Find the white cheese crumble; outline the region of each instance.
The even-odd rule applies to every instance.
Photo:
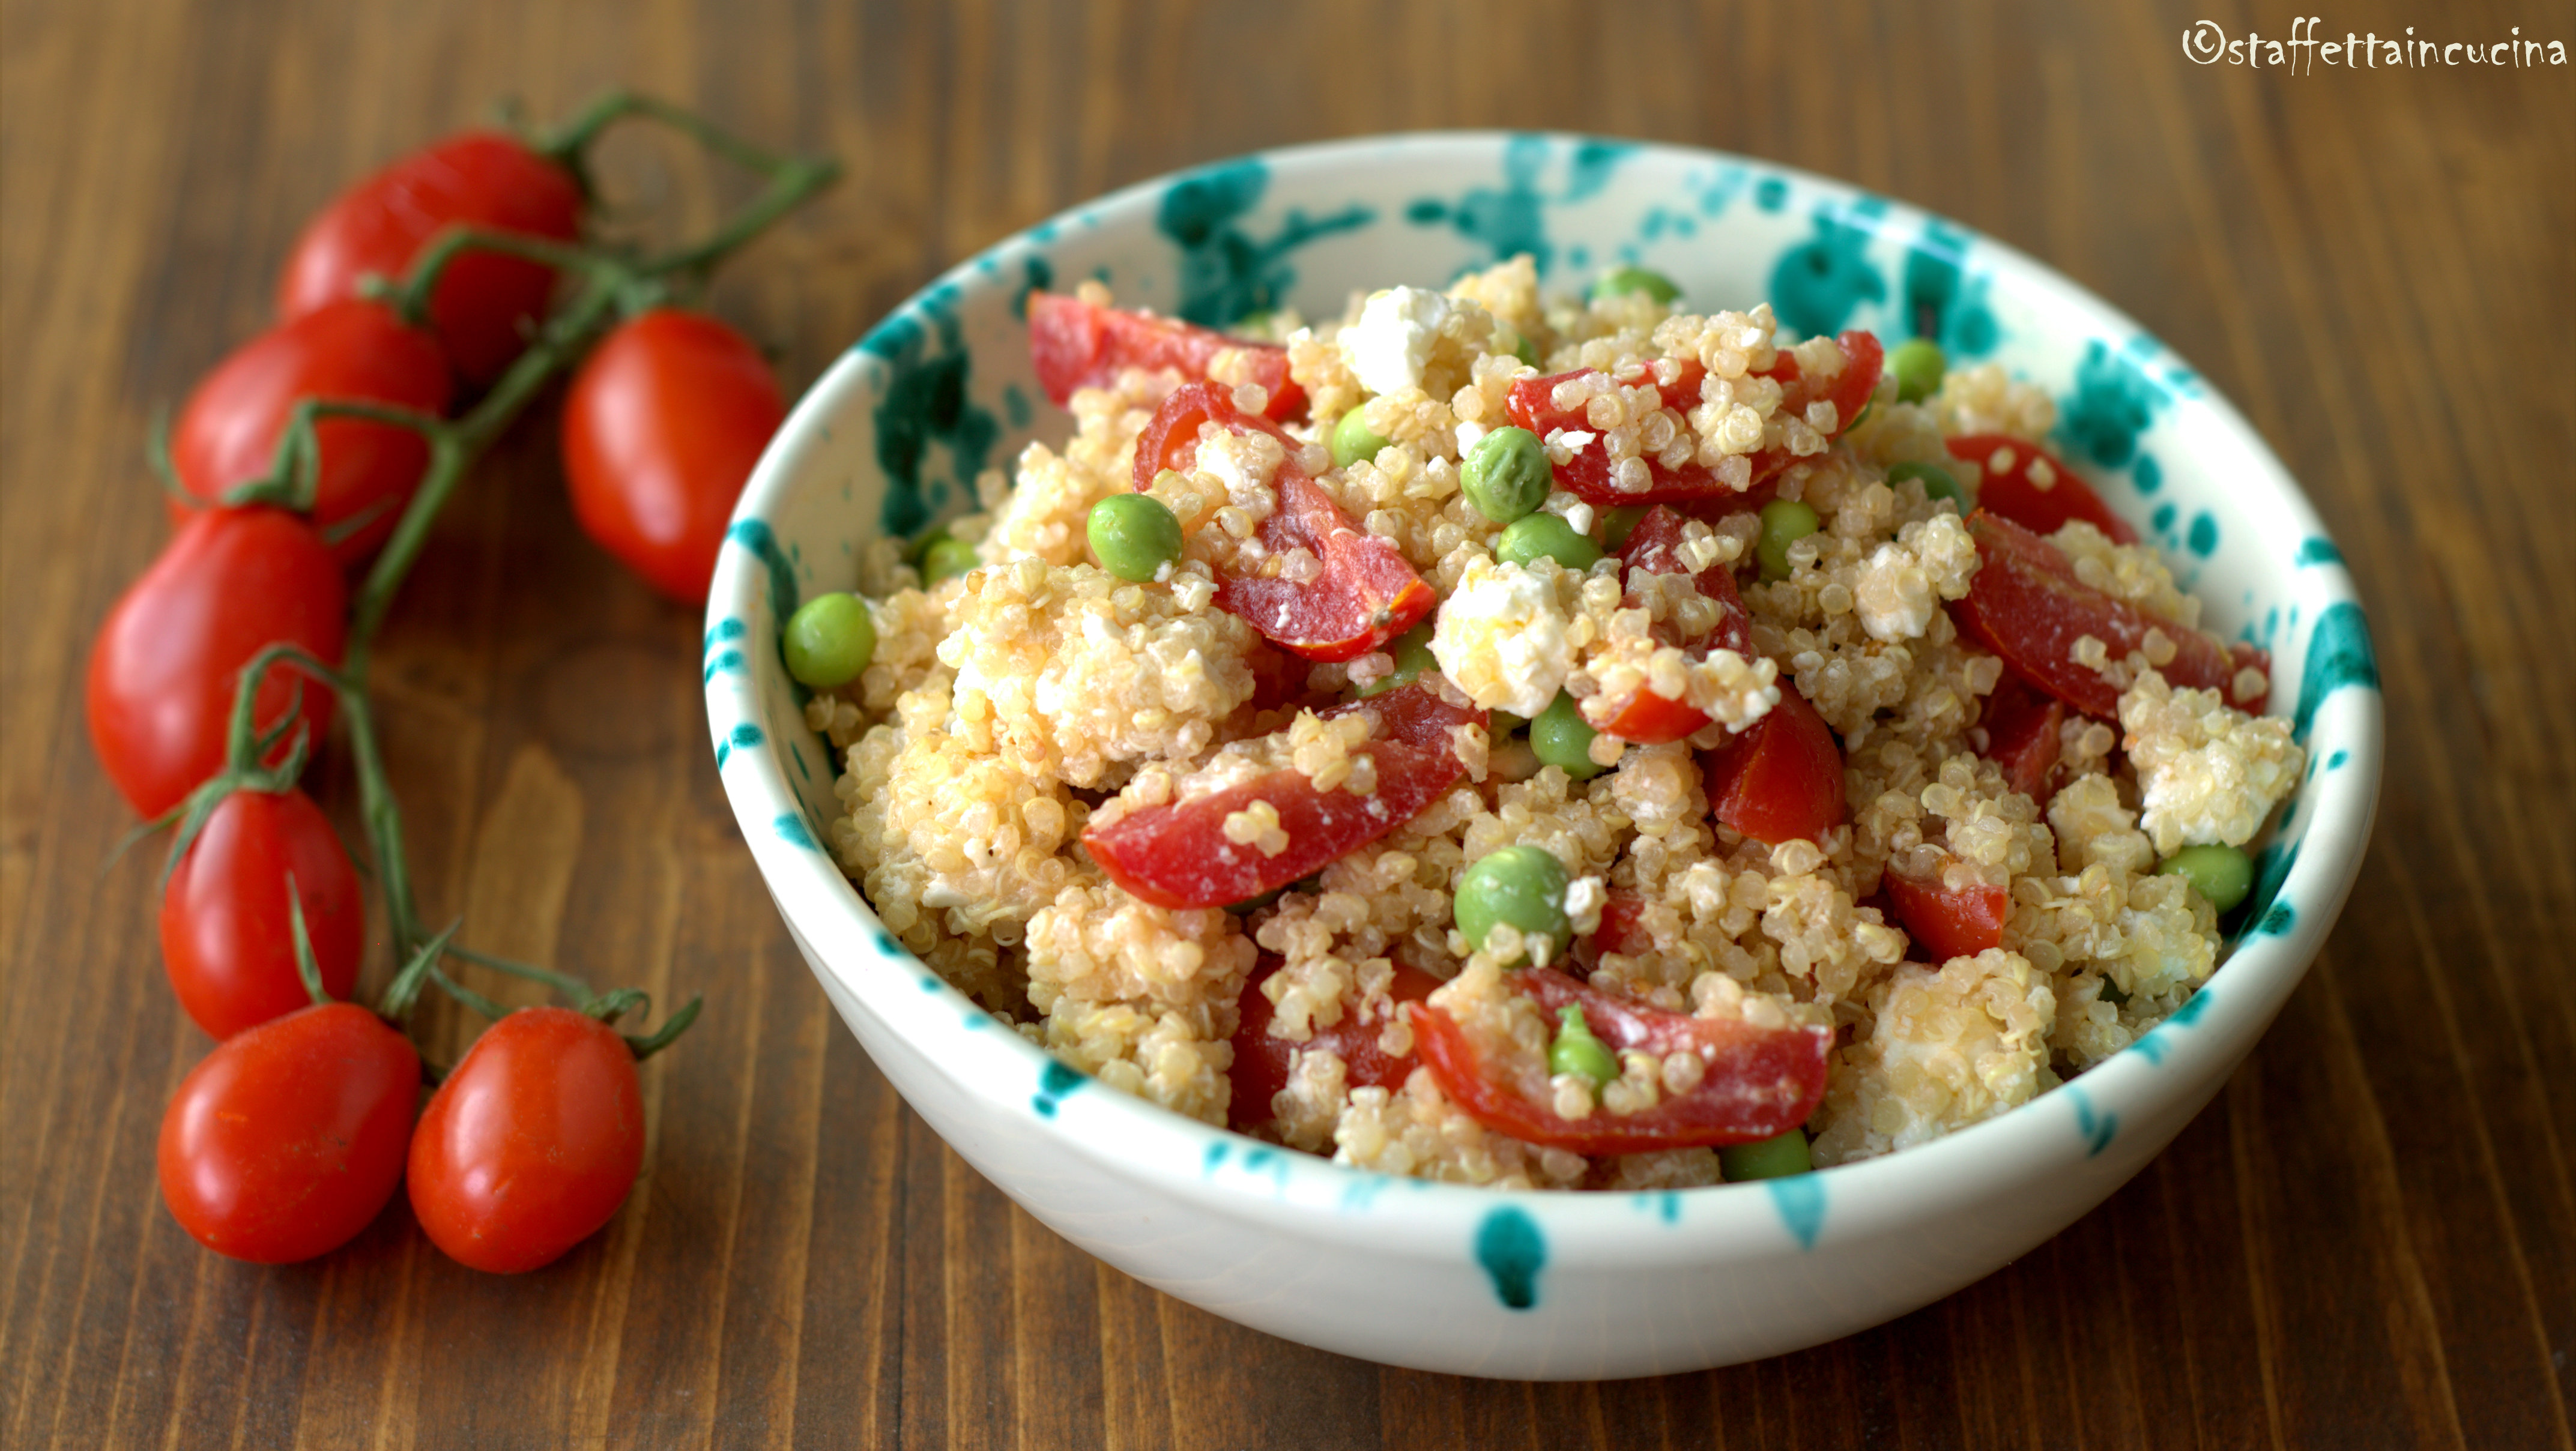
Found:
[[[1471,696],[1477,706],[1535,718],[1555,697],[1574,668],[1577,648],[1556,588],[1557,565],[1548,560],[1526,568],[1479,555],[1470,560],[1460,582],[1440,608],[1430,648],[1444,675]]]
[[[1371,294],[1357,323],[1339,335],[1353,373],[1368,391],[1386,396],[1419,386],[1434,343],[1454,305],[1448,297],[1430,289],[1402,286]]]

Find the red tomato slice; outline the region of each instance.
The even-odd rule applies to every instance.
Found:
[[[2075,710],[2100,719],[2115,719],[2120,690],[2071,656],[2077,640],[2087,634],[2103,641],[2115,661],[2142,647],[2149,630],[2162,630],[2177,652],[2159,671],[2176,688],[2213,689],[2241,709],[2259,713],[2265,695],[2235,700],[2231,680],[2248,664],[2269,673],[2268,655],[2249,645],[2228,647],[2203,632],[2167,621],[2080,582],[2065,554],[2049,540],[1980,507],[1967,521],[1982,558],[1968,596],[1950,605],[1954,621],[1970,639],[1997,653],[2018,674]]]
[[[1709,723],[1706,715],[1682,701],[1669,699],[1641,686],[1601,729],[1627,740],[1650,746],[1683,739]],[[1619,552],[1623,575],[1641,569],[1654,574],[1691,573],[1679,552],[1685,517],[1669,507],[1656,505],[1639,520]],[[1722,605],[1720,624],[1699,644],[1701,658],[1718,649],[1731,649],[1749,659],[1752,655],[1750,620],[1729,567],[1721,562],[1698,572],[1693,581],[1700,593]],[[1670,622],[1658,621],[1649,631],[1661,644],[1680,645],[1682,641]],[[1639,602],[1632,593],[1625,603],[1634,608]]]
[[[1945,440],[1951,456],[1978,464],[1985,473],[1976,499],[1979,506],[2042,535],[2052,534],[2073,519],[2094,525],[2118,544],[2138,542],[2138,530],[2107,507],[2095,491],[2062,460],[2031,443],[2003,435],[1962,435]],[[2044,488],[2033,479],[2033,469],[2044,461],[2053,475],[2053,482]]]
[[[1043,390],[1053,402],[1062,407],[1078,387],[1111,385],[1122,368],[1176,369],[1188,380],[1204,379],[1216,353],[1230,347],[1250,354],[1251,377],[1270,392],[1265,417],[1283,419],[1296,416],[1305,401],[1302,389],[1290,379],[1287,350],[1276,344],[1234,337],[1182,321],[1142,312],[1099,307],[1071,295],[1033,292],[1026,303],[1033,363]]]
[[[2002,767],[2011,788],[2030,796],[2044,808],[2049,798],[2048,780],[2060,756],[2064,705],[2008,670],[1984,706],[1980,723],[1987,733],[1988,743],[1982,754]]]
[[[1330,1027],[1315,1026],[1307,1043],[1296,1043],[1270,1035],[1269,1029],[1277,1010],[1260,985],[1284,964],[1283,959],[1264,953],[1240,998],[1240,1025],[1233,1038],[1234,1056],[1229,1076],[1232,1087],[1228,1126],[1246,1132],[1274,1123],[1273,1099],[1288,1083],[1297,1052],[1328,1048],[1345,1062],[1347,1087],[1399,1088],[1419,1061],[1417,1055],[1389,1056],[1377,1044],[1386,1021],[1381,1018],[1363,1024],[1347,1008],[1341,1021]],[[1398,1003],[1420,1003],[1441,983],[1420,969],[1396,963],[1390,993]]]
[[[1646,491],[1631,493],[1612,488],[1607,447],[1596,438],[1554,471],[1557,481],[1570,492],[1597,504],[1686,504],[1709,501],[1748,501],[1752,492],[1796,459],[1784,448],[1767,449],[1752,455],[1748,490],[1735,490],[1719,480],[1713,468],[1693,462],[1675,470],[1649,459],[1650,483]],[[1784,412],[1801,413],[1812,402],[1830,400],[1837,406],[1836,437],[1858,418],[1874,391],[1885,358],[1882,346],[1871,332],[1846,331],[1834,339],[1847,358],[1846,367],[1828,389],[1810,391],[1791,352],[1779,351],[1774,366],[1760,373],[1782,383]],[[1513,384],[1506,404],[1514,423],[1545,438],[1555,430],[1594,432],[1581,410],[1556,408],[1551,397],[1559,383],[1581,376],[1584,369],[1556,375],[1523,378]],[[1704,368],[1695,361],[1683,364],[1671,383],[1658,385],[1667,407],[1686,412],[1699,404]]]
[[[1450,706],[1432,689],[1417,683],[1318,713],[1327,719],[1361,711],[1377,718],[1373,738],[1355,750],[1375,759],[1376,793],[1361,797],[1339,787],[1323,792],[1294,768],[1283,767],[1226,790],[1129,812],[1104,827],[1095,823],[1084,831],[1083,844],[1111,879],[1138,899],[1171,908],[1204,908],[1242,902],[1310,875],[1332,861],[1385,835],[1423,810],[1464,773],[1448,734],[1455,725],[1485,722],[1484,712]],[[1277,857],[1225,838],[1224,819],[1259,799],[1274,807],[1290,843]]]
[[[1293,459],[1301,446],[1269,420],[1237,410],[1227,389],[1205,382],[1183,386],[1170,395],[1139,438],[1134,465],[1136,490],[1145,491],[1163,468],[1185,468],[1195,459],[1201,426],[1211,421],[1239,432],[1268,432],[1291,452],[1273,479],[1279,503],[1259,527],[1258,539],[1271,556],[1301,547],[1322,561],[1322,578],[1302,585],[1280,576],[1232,574],[1219,578],[1215,602],[1283,648],[1312,660],[1331,662],[1355,659],[1402,635],[1436,606],[1438,598],[1391,542],[1362,533]]]
[[[1890,870],[1881,879],[1897,920],[1916,943],[1930,950],[1934,964],[2001,946],[2003,927],[2010,914],[2009,895],[2005,887],[1980,884],[1953,891],[1937,879],[1915,879]]]
[[[1833,1035],[1830,1029],[1805,1027],[1759,1028],[1738,1020],[1715,1020],[1668,1012],[1582,984],[1550,968],[1513,974],[1552,1019],[1565,1004],[1579,1004],[1590,1028],[1612,1051],[1642,1050],[1662,1056],[1689,1050],[1701,1057],[1706,1068],[1698,1086],[1640,1113],[1619,1116],[1600,1110],[1577,1121],[1557,1116],[1546,1079],[1534,1072],[1519,1075],[1487,1059],[1447,1015],[1429,1004],[1413,1009],[1418,1051],[1445,1095],[1480,1124],[1520,1140],[1589,1155],[1630,1153],[1743,1143],[1774,1136],[1805,1122],[1822,1102]]]
[[[1707,791],[1715,819],[1754,839],[1774,845],[1794,838],[1814,841],[1845,818],[1842,755],[1832,731],[1791,682],[1783,680],[1781,702],[1749,728],[1700,758]]]

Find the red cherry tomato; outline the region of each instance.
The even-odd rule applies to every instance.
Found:
[[[351,1003],[309,1006],[225,1040],[189,1073],[165,1113],[156,1151],[161,1192],[174,1218],[198,1242],[231,1258],[285,1264],[323,1254],[356,1236],[388,1204],[403,1173],[405,1148],[420,1082],[420,1061],[408,1040],[372,1013]]]
[[[576,512],[586,532],[652,586],[681,603],[703,605],[734,504],[764,448],[785,418],[786,406],[768,364],[748,340],[722,322],[702,314],[657,307],[621,324],[584,362],[567,397],[561,431],[564,463]]]
[[[284,322],[356,293],[369,274],[399,280],[422,247],[451,225],[512,232],[568,243],[578,237],[582,196],[573,174],[500,132],[468,132],[407,156],[342,192],[305,227],[280,279],[275,308]],[[430,301],[431,320],[449,359],[466,379],[479,385],[495,378],[516,358],[546,306],[554,281],[552,270],[531,260],[471,251],[451,261]]]
[[[1953,890],[1936,877],[1917,880],[1891,870],[1881,879],[1895,917],[1915,943],[1928,950],[1935,965],[1955,957],[1970,956],[2001,945],[2003,929],[2011,913],[2007,888],[1980,883]]]
[[[1708,724],[1708,717],[1682,700],[1668,699],[1641,685],[1599,728],[1623,739],[1652,746],[1685,738]],[[1623,575],[1641,569],[1654,574],[1692,574],[1680,554],[1685,517],[1671,509],[1657,504],[1638,520],[1620,551]],[[1750,616],[1742,602],[1729,566],[1718,562],[1694,574],[1694,584],[1701,595],[1721,605],[1718,625],[1692,647],[1702,656],[1723,648],[1752,657]],[[1660,645],[1684,644],[1669,619],[1655,621],[1648,629]],[[1631,608],[1642,608],[1643,602],[1631,592],[1625,603]]]
[[[1247,353],[1251,378],[1269,390],[1264,415],[1277,421],[1294,417],[1304,402],[1303,390],[1290,379],[1287,350],[1278,344],[1233,337],[1175,319],[1140,312],[1102,308],[1068,295],[1033,292],[1027,306],[1033,364],[1042,387],[1052,402],[1062,407],[1078,387],[1111,385],[1123,368],[1176,369],[1186,381],[1204,379],[1217,353],[1231,347]]]
[[[409,1159],[409,1195],[420,1225],[447,1255],[470,1267],[496,1273],[517,1273],[547,1265],[606,1224],[624,1201],[642,1164],[645,1122],[635,1058],[611,1026],[569,1008],[539,1007],[516,1010],[487,1029],[434,1094],[413,1137]]]
[[[306,398],[380,402],[437,416],[449,403],[452,376],[436,341],[401,324],[391,310],[373,302],[346,300],[325,305],[268,330],[236,351],[200,382],[180,414],[172,440],[172,462],[183,489],[204,502],[271,470],[280,436],[297,404]],[[315,426],[320,451],[312,520],[327,537],[340,536],[333,550],[345,565],[357,566],[373,554],[391,534],[422,478],[430,452],[422,435],[399,425],[344,419],[325,419]],[[173,500],[174,519],[195,511]]]
[[[1584,985],[1551,968],[1513,973],[1513,982],[1533,998],[1552,1021],[1566,1004],[1579,1004],[1590,1030],[1615,1053],[1641,1049],[1661,1057],[1691,1051],[1706,1064],[1700,1083],[1639,1113],[1620,1115],[1600,1109],[1577,1121],[1558,1117],[1544,1068],[1534,1064],[1518,1072],[1488,1053],[1442,1010],[1428,1004],[1412,1009],[1418,1051],[1444,1094],[1477,1122],[1518,1139],[1587,1155],[1631,1153],[1752,1142],[1803,1124],[1822,1101],[1833,1034],[1828,1028],[1759,1028],[1744,1022],[1660,1011],[1628,997]]]
[[[1988,736],[1983,755],[2001,766],[2012,789],[2031,796],[2044,809],[2050,798],[2049,779],[2062,751],[2063,705],[2008,670],[1983,707],[1979,723]]]
[[[1669,504],[1679,506],[1713,503],[1745,508],[1758,507],[1762,485],[1796,460],[1785,447],[1762,450],[1751,456],[1748,490],[1736,490],[1720,480],[1713,468],[1694,462],[1675,469],[1649,459],[1650,486],[1638,493],[1614,489],[1606,444],[1596,438],[1555,469],[1557,483],[1582,498],[1603,505]],[[1858,419],[1870,399],[1883,366],[1884,350],[1873,334],[1848,330],[1834,339],[1847,358],[1843,371],[1828,385],[1817,389],[1804,376],[1792,352],[1780,350],[1772,367],[1758,373],[1783,385],[1782,416],[1800,416],[1811,403],[1830,400],[1837,407],[1836,437]],[[1514,423],[1545,438],[1557,430],[1596,433],[1580,408],[1559,408],[1552,399],[1555,387],[1587,370],[1522,378],[1511,386],[1506,406]],[[1681,364],[1672,382],[1658,385],[1666,406],[1684,412],[1699,405],[1705,368],[1695,360]]]
[[[1483,712],[1449,706],[1431,688],[1416,683],[1319,712],[1325,719],[1360,712],[1377,719],[1371,739],[1353,750],[1375,760],[1376,791],[1363,797],[1339,786],[1319,792],[1310,778],[1287,765],[1229,789],[1118,813],[1104,825],[1096,814],[1082,842],[1102,869],[1130,894],[1156,905],[1178,908],[1215,907],[1241,902],[1299,880],[1330,862],[1383,836],[1422,811],[1464,773],[1449,736],[1455,725],[1486,720]],[[1225,818],[1258,799],[1270,803],[1290,841],[1277,856],[1265,856],[1256,846],[1237,844],[1223,834]]]
[[[1210,421],[1239,432],[1268,432],[1291,452],[1273,477],[1278,503],[1257,529],[1266,556],[1302,548],[1321,562],[1321,577],[1302,585],[1281,575],[1230,572],[1220,577],[1214,601],[1284,649],[1313,660],[1331,662],[1355,659],[1402,635],[1436,606],[1438,598],[1390,541],[1363,534],[1293,459],[1300,446],[1269,420],[1237,410],[1229,391],[1209,382],[1184,385],[1167,398],[1138,440],[1134,468],[1135,489],[1145,492],[1162,468],[1186,468],[1195,459],[1200,427]]]
[[[2004,435],[1961,435],[1944,441],[1951,456],[1979,464],[1984,475],[1976,497],[1978,506],[2044,536],[2052,534],[2073,519],[2091,523],[2116,543],[2136,543],[2139,531],[2108,508],[2093,489],[2060,459],[2031,443]],[[2037,480],[2043,465],[2050,482],[2044,487]]]
[[[253,655],[272,642],[294,641],[330,665],[338,664],[345,638],[346,590],[339,567],[317,533],[301,519],[275,509],[208,509],[186,523],[150,568],[114,605],[93,647],[87,673],[87,715],[93,749],[130,805],[143,817],[159,816],[223,767],[237,674]],[[264,728],[282,719],[301,684],[301,709],[317,741],[327,729],[333,704],[328,688],[283,665],[263,676],[254,718]]]
[[[2175,646],[2174,658],[2158,669],[2177,688],[2215,689],[2223,699],[2250,713],[2260,712],[2266,691],[2241,699],[2234,695],[2233,678],[2248,665],[2268,672],[2268,655],[2250,645],[2227,646],[2203,632],[2165,620],[2080,581],[2065,554],[2051,541],[1980,507],[1966,523],[1979,548],[1980,564],[1967,596],[1950,605],[1954,621],[1968,638],[1997,654],[2019,675],[2084,715],[2113,720],[2121,690],[2072,657],[2078,639],[2088,634],[2104,643],[2112,660],[2142,649],[2149,630],[2160,630]]]
[[[1792,839],[1815,840],[1845,818],[1843,764],[1838,743],[1827,725],[1789,680],[1781,681],[1782,701],[1747,729],[1700,758],[1714,817],[1748,837],[1774,845]]]
[[[1299,1043],[1271,1036],[1269,1029],[1277,1010],[1260,985],[1283,965],[1281,958],[1265,955],[1240,997],[1240,1025],[1233,1038],[1234,1057],[1230,1070],[1229,1126],[1247,1132],[1274,1123],[1273,1099],[1288,1083],[1297,1053],[1328,1048],[1344,1061],[1346,1087],[1399,1088],[1419,1061],[1418,1055],[1389,1056],[1378,1045],[1386,1021],[1381,1017],[1362,1024],[1350,1010],[1333,1027],[1315,1026],[1308,1041]],[[1397,1003],[1419,1003],[1441,984],[1439,980],[1414,967],[1396,963],[1390,993]]]
[[[295,960],[288,890],[291,875],[324,987],[335,1000],[349,997],[358,975],[365,934],[361,886],[349,858],[318,806],[298,788],[281,792],[236,790],[220,802],[166,882],[159,929],[165,968],[182,1006],[207,1034],[221,1040],[311,1004]]]

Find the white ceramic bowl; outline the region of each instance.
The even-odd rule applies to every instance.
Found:
[[[2282,466],[2236,412],[2135,323],[2046,268],[1943,219],[1800,172],[1720,154],[1568,136],[1440,133],[1359,140],[1269,153],[1135,186],[1005,240],[915,295],[836,363],[795,409],[743,495],[710,601],[704,679],[718,767],[744,836],[793,935],[839,1012],[908,1102],[981,1173],[1072,1242],[1157,1288],[1260,1330],[1359,1357],[1433,1371],[1548,1379],[1632,1376],[1739,1362],[1822,1342],[1901,1315],[1989,1273],[2069,1225],[2138,1171],[2213,1095],[2284,1003],[2340,910],[2362,857],[2381,772],[2380,704],[2369,639],[2342,561]],[[1894,1156],[1790,1179],[1650,1194],[1498,1193],[1387,1177],[1264,1145],[1097,1086],[998,1026],[899,947],[818,844],[834,806],[828,750],[807,727],[774,641],[799,599],[854,584],[853,541],[962,511],[972,473],[1071,429],[1035,388],[1018,309],[1028,287],[1103,277],[1122,301],[1218,323],[1276,304],[1331,316],[1354,288],[1433,283],[1526,249],[1552,291],[1572,289],[1600,266],[1633,259],[1672,275],[1701,306],[1773,303],[1789,328],[1933,335],[1958,361],[1996,359],[2062,398],[2061,451],[2167,550],[2219,629],[2269,646],[2277,667],[2271,709],[2295,718],[2312,773],[2282,814],[2235,954],[2173,1020],[2071,1084],[1985,1124]]]

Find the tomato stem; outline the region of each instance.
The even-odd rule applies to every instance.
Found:
[[[286,884],[289,898],[291,935],[298,974],[310,998],[315,1005],[327,1005],[337,1000],[331,998],[322,980],[310,938],[308,926],[300,901],[300,889],[290,868],[286,873]]]
[[[596,995],[588,983],[572,975],[543,968],[460,946],[451,946],[448,950],[450,955],[499,972],[546,984],[578,1001],[587,1001]]]
[[[405,963],[380,999],[376,1010],[378,1015],[398,1025],[406,1021],[428,976],[462,921],[458,919],[420,945]]]
[[[700,1012],[703,1002],[702,995],[694,995],[683,1008],[666,1019],[662,1027],[649,1036],[620,1034],[638,1061],[647,1059],[673,1042],[693,1024]]]
[[[478,992],[464,986],[446,974],[442,968],[434,965],[428,971],[428,978],[455,1000],[489,1020],[496,1021],[506,1016],[510,1010]]]

